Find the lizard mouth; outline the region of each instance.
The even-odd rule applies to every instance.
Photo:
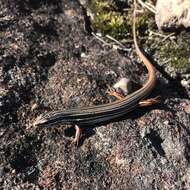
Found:
[[[46,122],[48,121],[40,115],[40,116],[37,117],[33,124],[34,128],[35,127],[39,126],[45,123]]]

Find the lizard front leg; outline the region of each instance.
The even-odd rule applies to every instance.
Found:
[[[80,139],[82,131],[82,129],[77,125],[75,125],[75,131],[76,129],[75,133],[75,137],[73,141],[74,145],[75,143],[77,147],[79,144]]]
[[[122,100],[125,96],[126,95],[130,93],[132,88],[131,89],[131,84],[129,80],[130,79],[122,78],[121,80],[116,83],[113,87],[108,87],[107,93],[111,96],[113,96],[119,100]],[[160,96],[157,96],[157,97],[144,100],[141,100],[139,103],[139,107],[143,107],[150,106],[155,104],[160,103]],[[118,88],[120,91],[121,92],[117,92]]]

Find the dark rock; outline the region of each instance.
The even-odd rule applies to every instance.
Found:
[[[46,129],[34,128],[32,124],[36,117],[47,111],[96,104],[103,104],[113,100],[106,94],[107,86],[112,86],[118,79],[126,76],[136,81],[146,78],[146,72],[143,66],[134,61],[134,56],[127,54],[131,59],[113,49],[104,46],[95,38],[86,32],[84,26],[84,15],[78,2],[73,0],[57,0],[53,1],[47,0],[2,0],[0,4],[0,56],[0,161],[0,189],[135,189],[139,190],[152,189],[189,189],[190,135],[189,125],[190,119],[188,108],[189,102],[188,92],[181,91],[175,83],[170,83],[161,75],[152,96],[162,95],[162,103],[153,107],[138,109],[119,121],[100,126],[85,128],[81,139],[81,146],[77,148],[71,142],[71,138],[74,134],[73,126],[62,125]]]

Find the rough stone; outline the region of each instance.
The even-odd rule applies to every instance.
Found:
[[[167,29],[171,30],[172,29],[176,29],[181,27],[185,27],[186,28],[190,27],[190,1],[188,0],[158,0],[156,6],[156,23],[159,29]]]
[[[48,128],[35,128],[30,125],[39,115],[47,111],[87,105],[95,105],[114,101],[106,93],[107,85],[112,86],[119,78],[128,77],[139,83],[146,81],[146,70],[131,51],[126,55],[105,46],[93,36],[88,34],[84,29],[84,17],[82,9],[78,2],[74,0],[2,0],[0,4],[0,26],[0,103],[0,189],[28,189],[32,190],[41,189],[79,189],[83,190],[90,189],[116,189],[120,190],[127,189],[133,190],[164,189],[179,190],[185,187],[189,190],[190,182],[189,178],[190,174],[189,165],[190,159],[189,98],[187,92],[180,89],[176,84],[169,81],[161,74],[152,96],[161,95],[163,103],[147,108],[138,109],[117,121],[100,126],[90,126],[83,129],[80,147],[75,147],[71,142],[74,132],[73,126],[62,125]],[[129,42],[130,49],[134,44]]]

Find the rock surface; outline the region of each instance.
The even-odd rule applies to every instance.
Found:
[[[140,190],[155,189],[169,189],[176,190],[190,188],[190,170],[189,166],[190,158],[190,131],[189,126],[190,120],[189,109],[190,103],[188,94],[190,89],[180,86],[180,81],[176,80],[171,81],[158,72],[157,73],[159,79],[155,90],[151,96],[162,95],[162,104],[147,108],[136,110],[119,121],[84,130],[81,145],[78,149],[70,141],[74,134],[73,127],[64,125],[46,129],[35,128],[31,125],[35,118],[46,111],[88,105],[105,103],[113,100],[106,93],[107,85],[111,85],[119,79],[126,76],[142,83],[146,77],[146,71],[137,60],[132,51],[126,56],[105,46],[84,30],[84,15],[81,7],[77,1],[59,0],[52,1],[48,0],[2,0],[0,4],[0,101],[0,189],[7,189],[122,189]]]
[[[159,29],[176,29],[182,27],[189,28],[190,26],[190,1],[188,0],[157,0],[156,9],[156,22]]]

